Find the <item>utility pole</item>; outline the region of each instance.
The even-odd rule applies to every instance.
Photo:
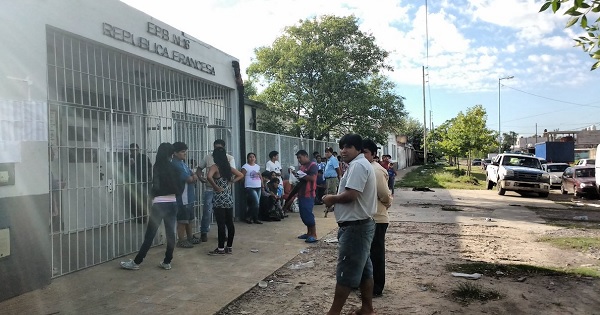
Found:
[[[507,76],[498,79],[498,137],[499,143],[498,154],[502,153],[502,142],[501,125],[501,121],[500,117],[501,113],[501,100],[500,96],[501,86],[501,80],[506,80],[514,78],[514,76]]]
[[[427,154],[428,156],[426,140],[427,132],[426,108],[425,89],[425,66],[422,66],[423,80],[423,110],[424,108],[423,116],[424,120],[423,125],[424,126],[423,137],[424,158],[424,165],[427,164]]]

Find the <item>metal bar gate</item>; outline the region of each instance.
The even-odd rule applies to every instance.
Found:
[[[49,123],[49,144],[51,187],[51,243],[53,276],[58,276],[101,263],[137,251],[143,239],[150,202],[148,195],[149,169],[158,146],[162,142],[184,141],[188,146],[188,161],[193,168],[212,148],[212,140],[220,138],[231,144],[232,139],[230,130],[232,110],[232,90],[171,69],[48,26],[47,31],[47,48]],[[201,201],[199,197],[195,205],[197,219],[201,214]],[[197,185],[197,196],[201,196],[202,185]],[[159,235],[154,244],[163,243]]]

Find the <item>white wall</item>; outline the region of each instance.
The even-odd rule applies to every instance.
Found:
[[[62,0],[58,1],[20,0],[18,1],[3,1],[0,16],[2,23],[0,38],[3,48],[0,52],[0,113],[7,108],[6,101],[19,100],[31,100],[35,102],[47,102],[46,26],[54,27],[112,47],[232,89],[236,89],[232,61],[238,60],[207,44],[187,36],[183,32],[161,22],[116,0]],[[0,149],[12,148],[20,150],[21,161],[15,164],[16,182],[14,186],[0,186],[0,197],[40,194],[48,192],[48,178],[47,139],[16,139],[9,143],[0,133]],[[182,54],[210,66],[201,71],[173,59],[180,59]],[[140,43],[166,48],[169,58],[139,47]],[[178,45],[172,42],[173,34],[183,40],[189,40],[189,48],[184,44]],[[238,115],[232,115],[233,134],[238,134]],[[237,113],[237,93],[232,92],[233,113]],[[162,35],[168,33],[170,42],[149,32],[149,24],[152,32]],[[128,37],[130,33],[135,45],[133,45],[123,38]],[[239,150],[239,142],[232,145],[233,150]],[[47,129],[47,114],[46,120],[39,123]],[[208,73],[210,69],[214,69],[214,74]],[[4,129],[9,124],[4,120]]]

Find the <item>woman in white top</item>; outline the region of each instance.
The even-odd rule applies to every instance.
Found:
[[[249,224],[255,223],[256,224],[262,224],[262,222],[258,220],[258,215],[260,195],[263,182],[260,170],[260,165],[256,164],[256,157],[255,153],[247,153],[247,163],[243,165],[241,171],[245,178],[245,190],[247,195],[248,207],[245,221]]]

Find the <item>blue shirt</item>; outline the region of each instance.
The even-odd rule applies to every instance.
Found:
[[[337,173],[336,169],[339,168],[339,162],[336,157],[332,155],[328,160],[324,171],[324,176],[325,178],[329,178],[338,177],[338,173]]]
[[[187,183],[187,178],[193,175],[192,171],[189,167],[183,160],[179,160],[173,157],[172,163],[179,172],[178,177],[182,183],[186,185],[183,187],[185,187],[181,197],[177,195],[178,202],[184,205],[190,204],[194,204],[196,198],[195,193],[195,183]]]

